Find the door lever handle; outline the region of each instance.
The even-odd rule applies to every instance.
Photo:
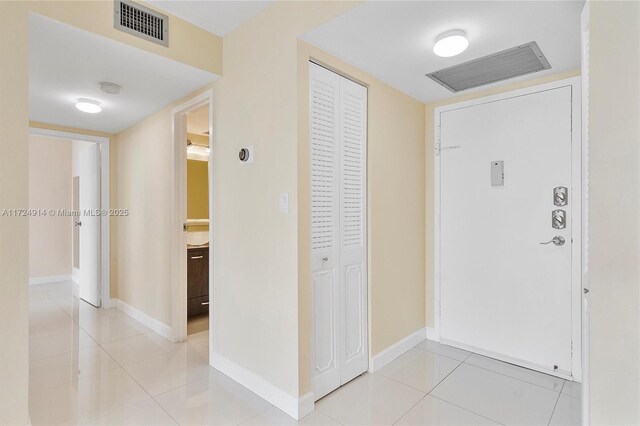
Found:
[[[565,241],[565,238],[561,236],[554,236],[553,239],[547,242],[541,242],[538,244],[544,245],[552,243],[557,246],[561,246],[564,245]]]

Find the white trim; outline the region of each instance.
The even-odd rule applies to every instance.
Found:
[[[71,280],[75,283],[79,283],[79,269],[74,267],[72,267],[72,269]]]
[[[50,276],[45,276],[39,277],[29,278],[29,285],[35,285],[49,283],[69,281],[72,281],[72,275],[54,275]]]
[[[427,328],[422,328],[390,346],[371,358],[369,366],[369,372],[372,373],[378,371],[392,361],[413,348],[418,344],[424,340],[427,332]]]
[[[102,143],[106,141],[108,143],[109,139],[108,137],[94,136],[77,133],[54,130],[35,127],[29,127],[29,134],[51,137],[60,139],[71,140],[78,140],[82,141],[98,143]]]
[[[458,342],[445,339],[441,339],[439,343],[449,346],[488,357],[533,370],[542,372],[549,375],[562,378],[571,381],[573,380],[570,372],[566,371],[556,371],[549,369],[545,366],[529,363],[520,359],[507,356],[499,353]]]
[[[29,134],[58,138],[59,139],[83,141],[97,143],[100,145],[100,156],[101,182],[100,186],[101,196],[101,209],[108,211],[110,208],[110,182],[109,161],[110,139],[107,137],[87,135],[77,133],[31,127],[29,127]],[[100,263],[101,275],[100,291],[101,297],[101,306],[105,308],[114,307],[110,303],[110,217],[103,217],[101,221],[101,259]]]
[[[173,142],[172,159],[172,187],[170,232],[171,236],[171,282],[173,283],[171,293],[171,325],[172,335],[171,340],[178,342],[184,340],[187,336],[187,268],[187,239],[182,225],[186,222],[186,163],[187,159],[186,148],[186,122],[185,117],[188,112],[205,106],[209,106],[209,137],[210,155],[208,163],[209,171],[209,221],[213,224],[213,166],[215,147],[214,142],[213,119],[213,89],[208,89],[202,93],[173,108],[171,112]],[[210,243],[209,253],[209,294],[213,295],[213,247]],[[212,353],[214,332],[213,321],[213,315],[209,315],[210,353]],[[213,241],[213,228],[209,227],[209,243]],[[209,312],[213,311],[213,299]]]
[[[426,339],[432,341],[439,342],[440,340],[439,332],[434,328],[432,327],[426,327]]]
[[[115,299],[110,299],[110,303],[120,311],[126,314],[152,330],[166,339],[171,340],[171,328],[167,325],[153,318],[145,313],[118,299],[114,298]]]
[[[582,152],[582,201],[583,205],[582,228],[582,243],[583,247],[582,258],[582,278],[583,294],[581,294],[582,302],[582,398],[582,425],[590,425],[590,365],[589,360],[590,338],[590,297],[588,293],[584,293],[584,289],[589,289],[589,246],[590,242],[589,227],[589,163],[590,159],[589,116],[589,91],[590,71],[589,67],[590,55],[590,0],[586,0],[581,16],[581,60],[582,106],[581,110]]]
[[[313,393],[308,393],[299,398],[295,397],[275,386],[265,379],[253,372],[237,364],[218,353],[213,352],[210,357],[212,361],[211,365],[218,370],[267,401],[290,416],[297,420],[302,418],[310,413],[314,410],[314,397]]]
[[[585,249],[583,240],[582,219],[583,210],[582,199],[584,189],[582,185],[582,168],[584,167],[581,116],[581,77],[573,77],[547,83],[443,106],[434,109],[434,219],[434,303],[433,307],[434,315],[434,331],[431,332],[433,340],[441,341],[441,253],[440,249],[441,237],[441,205],[440,122],[441,113],[458,109],[535,93],[547,90],[570,86],[572,94],[572,150],[571,169],[572,189],[571,193],[573,206],[571,215],[572,227],[572,259],[581,259]],[[580,381],[582,376],[582,302],[582,262],[573,260],[572,265],[572,304],[571,308],[573,349],[572,358],[572,368],[570,380]],[[524,365],[522,361],[516,360],[507,361],[519,365]],[[455,342],[446,342],[454,346],[463,347]],[[541,370],[536,366],[526,365],[530,368]]]

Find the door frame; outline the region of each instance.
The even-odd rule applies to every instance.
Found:
[[[109,170],[109,157],[110,139],[106,137],[90,135],[30,126],[28,134],[75,141],[98,143],[100,148],[100,198],[101,210],[109,211],[110,207],[109,200],[110,175]],[[103,216],[101,219],[100,252],[100,306],[106,309],[115,307],[115,303],[111,301],[110,286],[110,220],[105,220]]]
[[[572,205],[571,214],[573,243],[571,250],[572,263],[571,268],[572,368],[570,376],[559,374],[557,376],[578,382],[582,381],[582,319],[583,267],[582,257],[585,252],[583,236],[583,210],[587,209],[585,193],[585,185],[583,185],[583,170],[586,170],[581,121],[581,77],[573,77],[533,86],[434,108],[434,253],[434,270],[433,274],[434,290],[434,328],[430,338],[436,341],[441,341],[441,249],[441,164],[440,160],[441,142],[440,138],[441,114],[450,111],[532,94],[564,87],[572,87],[571,110],[572,130],[571,189]],[[493,353],[483,353],[485,355],[536,370],[534,365],[526,365],[520,360],[513,359]],[[446,343],[476,352],[476,348],[466,348],[451,342]]]
[[[209,205],[209,294],[213,296],[213,266],[214,254],[212,242],[214,233],[212,224],[214,219],[213,206],[213,165],[215,148],[214,141],[214,127],[213,122],[214,112],[213,89],[210,88],[171,109],[172,131],[172,170],[171,223],[171,280],[172,284],[171,295],[171,340],[175,342],[183,341],[187,336],[187,234],[183,228],[186,219],[187,203],[187,186],[186,167],[187,161],[186,142],[182,137],[186,132],[186,114],[205,106],[209,106],[209,145],[210,151],[208,163]],[[210,298],[209,313],[209,364],[213,353],[213,312],[214,301]]]
[[[589,99],[589,80],[590,72],[589,68],[590,46],[590,0],[586,0],[581,16],[581,66],[582,100],[581,118],[583,155],[583,230],[582,283],[583,287],[582,302],[582,323],[583,327],[582,336],[582,424],[590,425],[590,373],[589,369],[590,327],[589,264],[589,211],[588,207],[589,199]]]

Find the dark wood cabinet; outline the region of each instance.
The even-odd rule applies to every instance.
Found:
[[[187,254],[187,316],[189,318],[208,313],[209,309],[209,247],[203,248],[189,248]]]

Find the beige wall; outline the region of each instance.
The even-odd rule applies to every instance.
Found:
[[[72,209],[72,152],[71,141],[41,136],[29,135],[29,209]],[[71,274],[72,260],[72,216],[34,216],[29,218],[29,277],[33,278]]]
[[[425,326],[425,191],[424,160],[425,120],[424,105],[361,71],[304,42],[298,42],[298,174],[299,266],[300,363],[301,393],[310,390],[311,354],[311,318],[310,223],[309,82],[309,60],[313,59],[368,86],[368,170],[368,252],[370,355],[375,355]]]
[[[616,425],[640,423],[640,194],[640,2],[605,2],[595,1],[591,3],[590,48],[590,276],[591,328],[590,350],[591,388],[591,424]]]
[[[28,418],[28,219],[24,217],[0,217],[0,306],[0,388],[0,424],[27,424]],[[28,98],[27,11],[24,4],[13,2],[0,2],[0,57],[2,61],[0,67],[0,130],[0,208],[26,208],[28,203]]]
[[[426,105],[425,114],[425,123],[426,127],[425,136],[425,174],[426,184],[425,188],[426,198],[426,297],[426,321],[427,327],[434,327],[434,321],[434,222],[434,199],[435,195],[434,188],[434,111],[437,107],[470,100],[547,83],[580,75],[579,69],[567,72],[559,73],[499,87],[437,101]]]
[[[111,158],[112,166],[111,185],[115,187],[115,196],[111,200],[111,208],[129,209],[129,215],[112,220],[112,259],[111,274],[112,296],[117,298],[165,324],[171,324],[171,237],[170,228],[172,196],[172,158],[171,107],[166,107],[159,112],[146,118],[116,135],[111,148]]]
[[[224,38],[224,77],[215,83],[216,109],[216,148],[214,158],[214,291],[214,322],[215,331],[214,350],[220,355],[253,372],[290,395],[297,397],[299,393],[298,314],[298,245],[297,89],[297,38],[305,32],[353,7],[357,3],[325,2],[277,2]],[[254,145],[255,160],[253,164],[242,165],[237,158],[238,149],[247,145]],[[277,208],[280,192],[289,192],[289,214],[281,214]]]

